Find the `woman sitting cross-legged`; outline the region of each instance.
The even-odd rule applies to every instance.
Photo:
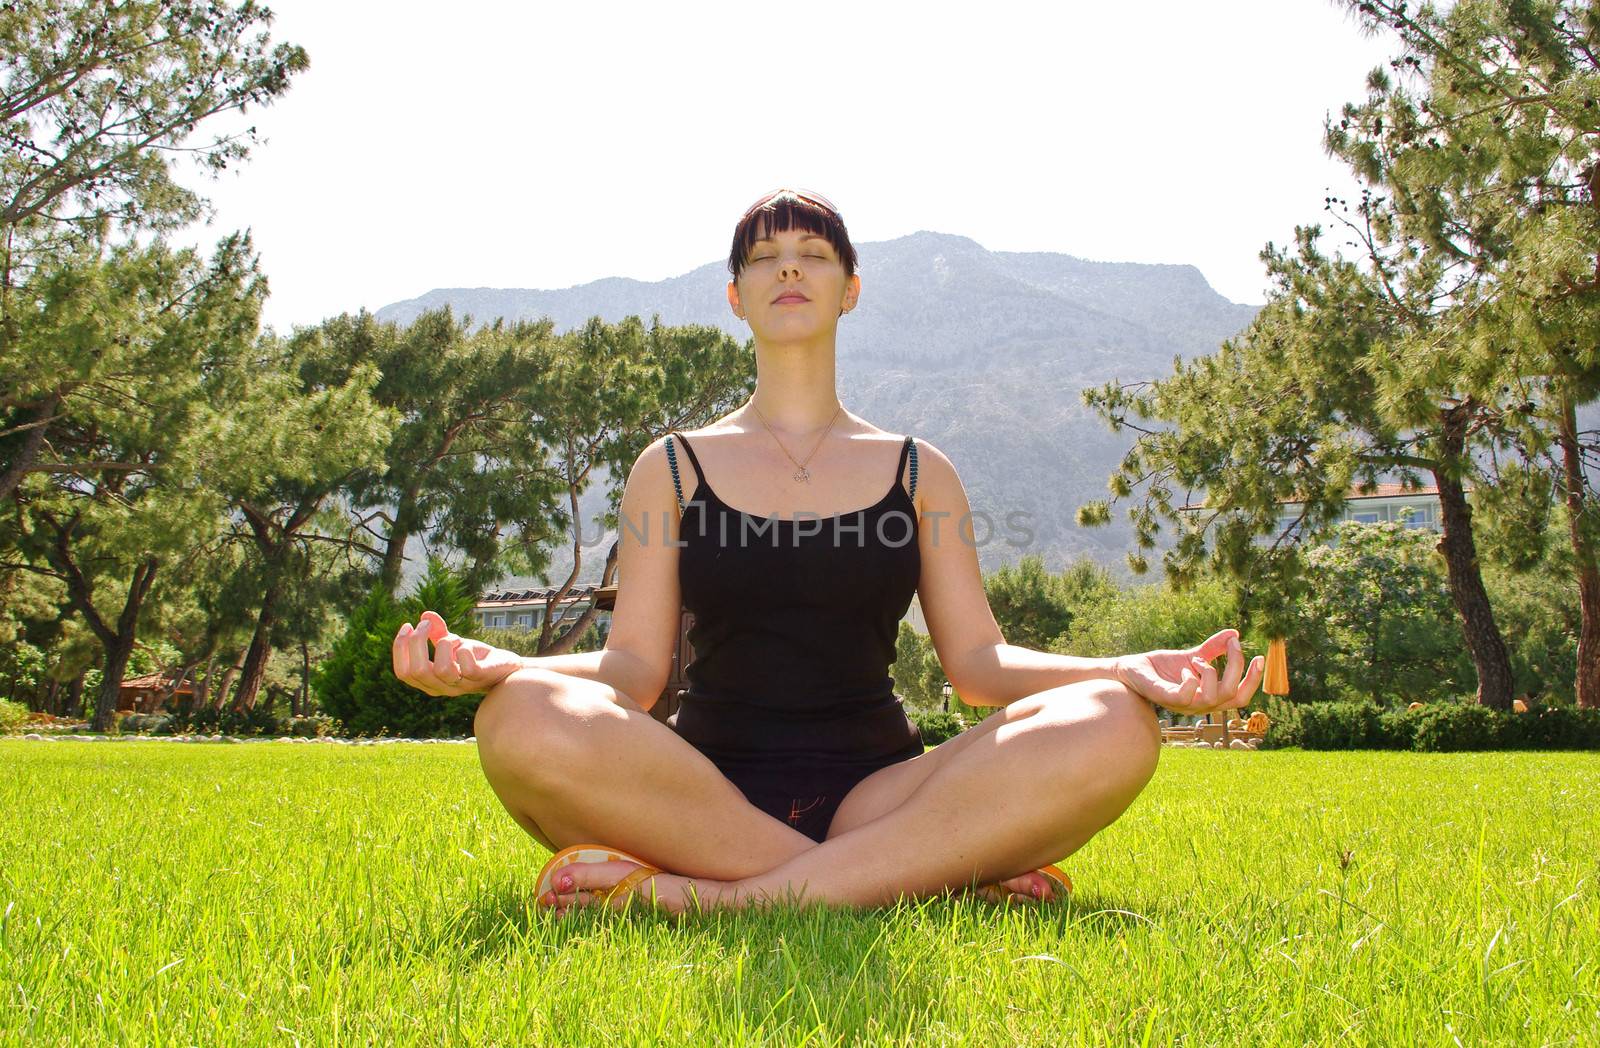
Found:
[[[836,326],[861,295],[855,255],[837,209],[816,194],[786,189],[761,198],[736,225],[727,301],[753,332],[757,388],[747,403],[705,427],[655,440],[634,461],[621,502],[618,596],[604,650],[530,659],[456,635],[431,611],[394,638],[395,674],[432,696],[486,692],[474,722],[482,767],[495,793],[526,832],[558,854],[581,844],[632,858],[560,865],[540,903],[557,909],[649,899],[666,912],[785,903],[875,906],[964,889],[1048,901],[1062,886],[1053,862],[1074,852],[1129,807],[1156,769],[1160,737],[1152,702],[1186,714],[1244,707],[1261,681],[1262,659],[1244,660],[1236,630],[1223,630],[1195,647],[1094,660],[1007,645],[986,602],[967,497],[953,465],[935,445],[887,432],[844,409],[835,386]],[[927,752],[891,688],[897,628],[916,594],[944,673],[965,702],[1001,708],[987,719]],[[694,612],[689,688],[668,725],[647,712],[667,682],[683,606]]]

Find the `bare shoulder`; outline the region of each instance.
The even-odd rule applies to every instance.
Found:
[[[677,497],[672,478],[672,472],[666,448],[666,436],[655,439],[640,452],[631,467],[625,482],[623,503],[636,511],[650,512],[671,509],[676,516]],[[687,468],[680,443],[676,456],[684,499],[691,497],[695,484],[694,472]]]
[[[917,457],[919,502],[924,493],[930,496],[929,503],[942,505],[962,493],[962,487],[956,468],[944,451],[931,442],[913,435]]]
[[[666,437],[657,437],[639,453],[630,469],[626,482],[627,487],[631,489],[637,484],[643,488],[648,487],[669,469],[668,458],[666,450]]]

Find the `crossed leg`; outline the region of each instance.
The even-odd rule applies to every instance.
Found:
[[[492,787],[518,823],[549,848],[601,840],[667,870],[779,895],[801,884],[809,898],[872,905],[905,894],[933,894],[956,885],[1012,877],[1070,853],[1121,812],[1153,773],[1159,735],[1151,708],[1119,684],[1095,682],[1058,688],[1019,700],[931,752],[868,776],[846,797],[822,846],[749,804],[713,764],[626,696],[598,682],[532,669],[513,673],[480,704],[476,725],[481,763]],[[824,873],[821,865],[845,864]]]
[[[1124,812],[1154,774],[1161,738],[1152,706],[1118,682],[1096,680],[1054,688],[1016,700],[975,727],[921,757],[883,769],[859,783],[841,805],[825,841],[775,869],[736,884],[736,894],[781,897],[803,885],[808,899],[842,905],[883,905],[902,895],[923,896],[963,884],[984,884],[1016,876],[1074,852]]]
[[[753,806],[711,761],[624,694],[600,682],[538,669],[516,670],[486,695],[474,719],[479,757],[489,783],[509,812],[530,834],[551,850],[594,841],[627,851],[660,868],[691,877],[728,880],[761,874],[817,845],[811,838]]]

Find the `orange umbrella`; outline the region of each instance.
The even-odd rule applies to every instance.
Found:
[[[1290,691],[1287,666],[1286,643],[1285,638],[1276,638],[1269,641],[1263,685],[1263,689],[1266,694],[1278,696],[1287,696]]]

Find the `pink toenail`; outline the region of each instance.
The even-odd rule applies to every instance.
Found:
[[[559,888],[563,891],[569,891],[572,887],[572,878],[569,876],[562,876],[558,881]]]
[[[1043,898],[1043,890],[1042,886],[1035,884],[1032,889],[1032,893],[1035,898]]]

